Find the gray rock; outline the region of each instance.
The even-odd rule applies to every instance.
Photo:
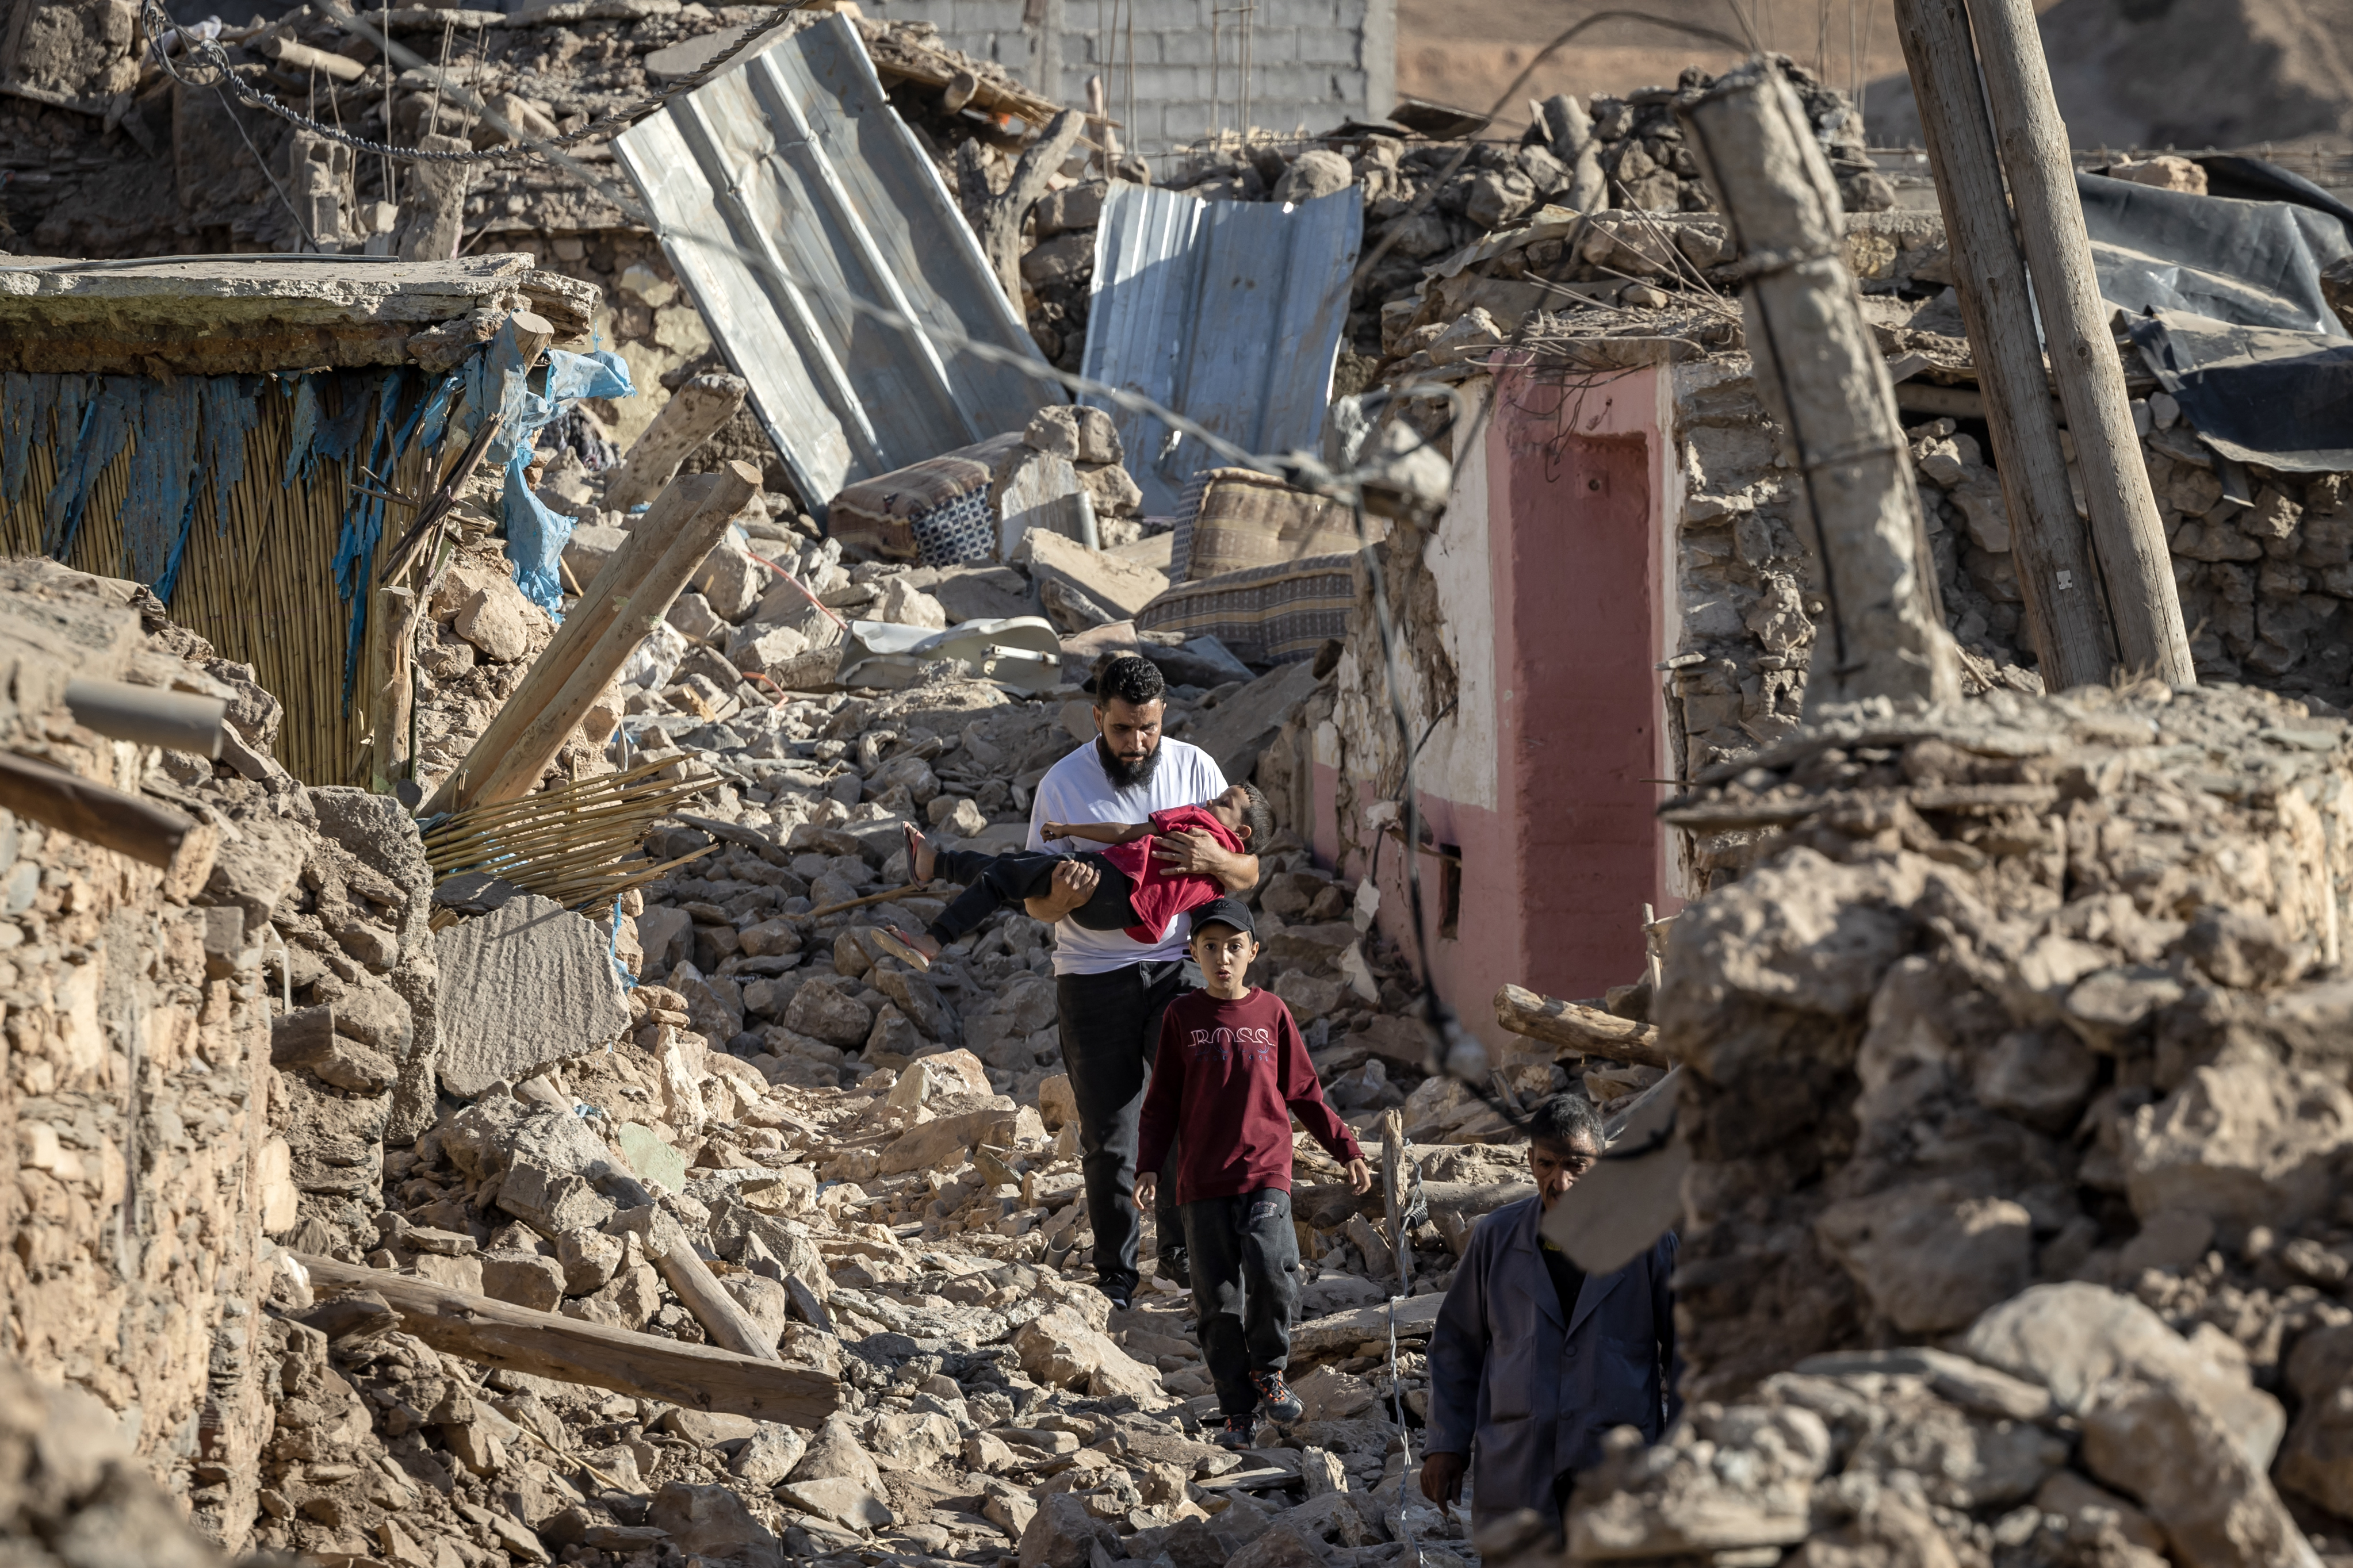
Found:
[[[460,921],[438,934],[437,952],[442,979],[438,1074],[446,1090],[460,1098],[473,1098],[501,1079],[519,1079],[544,1065],[586,1053],[628,1033],[630,1018],[611,965],[607,940],[591,922],[537,895],[526,895],[475,920]]]
[[[866,1006],[846,994],[830,980],[814,977],[799,988],[786,1014],[785,1027],[847,1050],[862,1045],[872,1027],[873,1016]]]
[[[2263,1469],[2206,1405],[2182,1389],[2122,1379],[2103,1384],[2084,1416],[2084,1459],[2093,1475],[2137,1499],[2165,1532],[2177,1563],[2189,1568],[2319,1568],[2320,1559],[2282,1504]]]
[[[1978,1362],[2048,1388],[2060,1410],[2079,1415],[2093,1405],[2104,1383],[2117,1378],[2178,1389],[2213,1411],[2258,1469],[2267,1467],[2280,1442],[2285,1421],[2278,1400],[2251,1385],[2243,1367],[2222,1366],[2169,1327],[2139,1300],[2088,1283],[2036,1285],[1988,1311],[1970,1326],[1958,1349]]]

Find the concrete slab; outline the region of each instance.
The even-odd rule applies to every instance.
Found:
[[[526,894],[481,916],[447,928],[435,939],[441,978],[439,1078],[445,1091],[470,1100],[501,1079],[519,1079],[543,1065],[587,1053],[624,1036],[630,1018],[609,959],[607,940],[590,921],[540,896]]]
[[[429,263],[358,257],[183,258],[129,263],[53,258],[12,258],[0,274],[0,370],[151,374],[159,364],[176,374],[227,374],[408,363],[411,336],[480,311],[536,310],[555,325],[563,347],[596,305],[595,289],[535,268],[527,256],[494,252]]]

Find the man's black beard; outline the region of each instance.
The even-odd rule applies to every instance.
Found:
[[[1096,744],[1099,759],[1109,781],[1115,788],[1123,791],[1137,787],[1148,782],[1154,773],[1161,756],[1156,744],[1139,761],[1131,763],[1113,752],[1103,737],[1099,735]]]

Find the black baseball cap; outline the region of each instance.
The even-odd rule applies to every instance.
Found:
[[[1209,923],[1223,923],[1256,939],[1253,917],[1246,905],[1239,900],[1229,897],[1220,897],[1196,908],[1192,912],[1191,934],[1197,935]]]

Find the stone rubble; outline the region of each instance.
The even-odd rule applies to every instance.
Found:
[[[2341,1298],[2353,1237],[2335,1177],[2353,1143],[2342,1044],[2353,1036],[2353,992],[2342,979],[2337,862],[2353,822],[2353,753],[2345,722],[2260,690],[2142,685],[2039,698],[1998,689],[1955,714],[1845,714],[1713,770],[1668,815],[1692,830],[1715,889],[1675,919],[1651,1017],[1693,1075],[1681,1102],[1691,1152],[1679,1292],[1688,1414],[1658,1449],[1622,1448],[1578,1488],[1570,1548],[1576,1561],[2213,1565],[2317,1563],[2351,1549],[2337,1393],[2353,1319]]]

